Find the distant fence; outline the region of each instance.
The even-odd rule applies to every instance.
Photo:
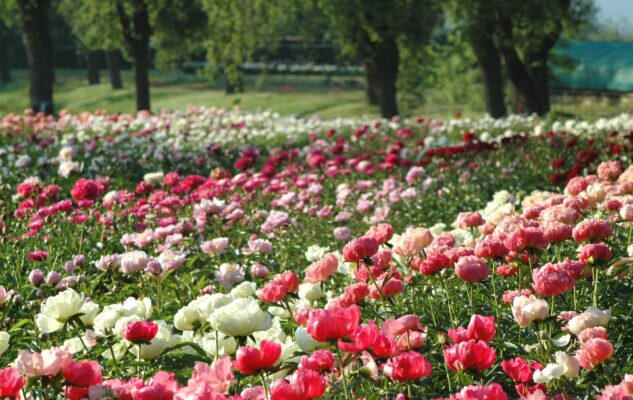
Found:
[[[259,74],[263,73],[274,74],[307,75],[330,76],[359,76],[364,74],[364,67],[357,65],[320,64],[308,62],[303,63],[271,62],[251,62],[241,64],[241,71],[246,74]],[[199,70],[204,69],[208,66],[207,61],[192,61],[181,64],[181,70],[186,73],[194,73]]]

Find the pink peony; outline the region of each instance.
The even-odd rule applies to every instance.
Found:
[[[479,282],[484,280],[490,275],[490,270],[483,259],[475,256],[466,256],[459,259],[455,265],[455,272],[458,277],[464,281],[469,282]]]

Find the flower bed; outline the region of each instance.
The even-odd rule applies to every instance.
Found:
[[[581,398],[626,399],[633,395],[631,372],[630,280],[633,168],[629,168],[631,147],[628,115],[587,125],[581,122],[551,123],[516,116],[504,121],[321,121],[204,109],[150,116],[66,115],[57,120],[36,116],[5,117],[0,149],[2,196],[0,302],[0,397],[56,398],[186,399],[439,398]]]

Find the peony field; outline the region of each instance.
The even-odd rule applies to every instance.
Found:
[[[3,115],[0,128],[0,399],[249,400],[373,399],[528,400],[633,400],[633,114],[589,120],[510,115],[504,118],[344,118],[290,117],[267,111],[192,107],[185,110],[125,114],[60,112],[57,117],[29,112]]]

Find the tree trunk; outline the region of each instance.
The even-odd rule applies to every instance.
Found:
[[[376,79],[374,75],[375,75],[375,71],[372,71],[371,68],[365,67],[366,86],[365,91],[366,91],[367,101],[369,105],[376,106],[379,104],[378,96],[377,91],[375,87],[375,83]]]
[[[512,27],[512,21],[508,18],[502,18],[499,25],[503,36],[500,41],[499,48],[505,62],[505,67],[508,77],[520,96],[524,99],[526,108],[528,113],[535,113],[539,115],[545,114],[545,112],[539,92],[536,87],[534,80],[526,66],[520,58],[514,46]]]
[[[477,61],[479,67],[482,73],[485,105],[487,113],[494,118],[500,118],[506,116],[506,108],[504,96],[504,92],[501,59],[499,52],[490,36],[486,36],[487,32],[480,32],[471,34],[471,42]]]
[[[235,87],[227,75],[225,73],[224,77],[225,89],[225,94],[230,95],[235,93]]]
[[[399,63],[399,53],[396,41],[392,38],[386,38],[372,50],[372,54],[365,58],[364,64],[370,76],[375,77],[375,81],[373,86],[377,95],[381,116],[384,118],[390,118],[398,115],[398,109],[396,93],[396,86]]]
[[[109,75],[112,89],[122,89],[123,86],[122,83],[120,71],[120,54],[118,50],[106,50],[106,57]]]
[[[11,71],[9,67],[4,65],[0,67],[0,83],[8,83],[12,81]]]
[[[98,51],[89,51],[87,55],[87,72],[88,84],[91,85],[100,84],[100,76],[98,62]]]
[[[526,112],[525,100],[524,99],[520,93],[519,93],[514,85],[510,85],[511,92],[512,112],[516,114],[522,114]]]
[[[544,55],[544,60],[530,68],[530,72],[532,76],[535,83],[536,89],[538,90],[542,105],[543,112],[546,113],[550,111],[549,81],[548,55]]]
[[[239,65],[237,66],[227,65],[229,66],[225,66],[224,71],[225,93],[228,94],[240,93],[244,91],[244,88],[241,69]],[[236,79],[231,79],[233,77]]]
[[[134,11],[131,17],[127,15],[123,6],[121,3],[117,3],[117,11],[122,27],[123,34],[126,44],[129,49],[132,59],[134,75],[137,111],[146,110],[150,110],[149,74],[150,64],[150,60],[149,41],[152,31],[149,21],[149,14],[146,3],[142,0],[134,0]]]
[[[146,110],[150,110],[149,74],[150,63],[149,62],[149,40],[147,44],[138,46],[133,54],[134,74],[136,97],[136,103],[137,111]]]
[[[36,112],[43,112],[50,115],[54,112],[53,101],[54,66],[53,61],[53,50],[48,28],[48,20],[50,5],[50,0],[18,0],[17,2],[22,26],[23,40],[28,59],[30,88],[29,88],[31,108]]]

